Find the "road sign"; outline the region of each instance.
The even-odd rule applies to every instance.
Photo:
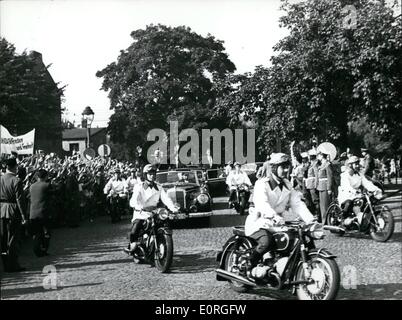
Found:
[[[95,158],[96,157],[96,153],[94,149],[90,148],[86,148],[88,149],[85,149],[83,153],[84,157],[88,160],[91,160]]]
[[[111,154],[111,150],[110,146],[107,145],[107,144],[103,144],[98,147],[98,154],[103,157],[105,156],[109,156]]]

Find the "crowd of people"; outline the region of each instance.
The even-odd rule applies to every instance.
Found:
[[[361,148],[358,156],[354,155],[349,149],[341,154],[335,159],[331,159],[331,150],[323,146],[319,146],[318,148],[314,147],[307,151],[296,155],[291,155],[291,163],[287,175],[292,184],[295,189],[301,192],[303,201],[307,204],[308,209],[315,215],[320,222],[326,220],[326,213],[330,203],[338,198],[341,184],[342,175],[344,172],[355,171],[362,175],[366,179],[382,190],[384,182],[391,183],[391,180],[397,183],[397,179],[401,177],[400,168],[401,156],[395,157],[391,159],[385,158],[379,159],[372,156],[367,148]],[[225,168],[226,182],[230,191],[230,197],[229,202],[233,201],[233,197],[234,191],[237,185],[245,184],[250,185],[250,181],[245,173],[241,171],[238,163],[232,164],[230,161]],[[269,177],[271,173],[270,156],[268,156],[266,162],[258,168],[256,175],[257,179]]]
[[[18,271],[22,269],[19,265],[17,257],[20,227],[25,225],[26,232],[34,237],[34,251],[37,256],[45,255],[49,244],[51,228],[64,226],[77,227],[84,218],[92,222],[97,215],[110,215],[113,224],[120,221],[121,215],[130,210],[129,203],[136,185],[143,186],[144,179],[141,167],[134,163],[117,161],[110,158],[97,157],[90,160],[84,159],[77,153],[63,159],[54,154],[39,153],[32,156],[20,158],[15,154],[1,161],[1,195],[0,199],[1,209],[1,252],[6,271]],[[400,177],[400,157],[386,162],[373,158],[366,149],[361,149],[361,159],[348,150],[340,155],[334,162],[331,158],[331,151],[321,146],[291,157],[290,166],[283,166],[281,176],[289,178],[292,190],[300,191],[301,198],[310,212],[321,222],[325,223],[328,206],[332,200],[339,198],[338,193],[351,192],[342,188],[342,179],[349,181],[354,177],[354,183],[375,191],[381,189],[381,177]],[[228,164],[224,169],[231,202],[237,185],[242,183],[252,187],[249,177],[242,171],[239,162],[234,165]],[[289,187],[285,183],[272,179],[273,169],[278,167],[271,155],[255,175],[258,179],[255,185],[260,185],[260,181],[270,181],[271,190],[277,186],[281,189]],[[262,193],[267,193],[263,185],[257,200],[267,199]],[[347,201],[350,197],[344,195],[343,206],[348,211]],[[147,185],[153,185],[153,179]]]
[[[82,219],[93,221],[97,215],[110,215],[113,223],[119,221],[124,210],[128,210],[128,200],[135,184],[141,181],[141,168],[132,163],[98,157],[90,160],[84,159],[77,153],[63,159],[52,153],[48,154],[41,153],[23,158],[15,154],[1,159],[1,190],[0,194],[1,212],[0,232],[1,236],[1,251],[3,263],[6,271],[22,271],[17,259],[18,246],[23,235],[32,236],[34,241],[34,253],[38,256],[46,255],[50,239],[50,229],[57,227],[78,227]]]

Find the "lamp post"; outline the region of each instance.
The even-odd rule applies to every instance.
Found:
[[[91,107],[87,106],[84,110],[82,114],[83,118],[84,119],[86,120],[87,128],[87,148],[90,147],[90,131],[91,125],[93,121],[94,117],[94,113]]]

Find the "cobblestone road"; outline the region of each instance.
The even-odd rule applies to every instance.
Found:
[[[27,271],[20,274],[2,274],[1,285],[1,299],[174,299],[296,299],[285,291],[279,293],[266,290],[256,290],[247,294],[239,294],[231,291],[226,282],[215,281],[216,254],[231,233],[231,226],[243,223],[244,217],[228,215],[219,215],[211,218],[211,227],[196,226],[189,228],[174,229],[174,259],[172,271],[168,274],[160,274],[157,270],[146,265],[136,265],[120,250],[126,245],[129,219],[112,226],[106,217],[100,217],[92,223],[87,222],[75,229],[54,229],[50,251],[52,255],[42,258],[36,258],[30,250],[30,243],[24,243],[21,254],[21,264],[27,267]],[[401,198],[400,194],[387,200],[388,205],[392,208],[396,222],[395,234],[388,243],[377,243],[365,236],[351,236],[339,237],[329,234],[323,241],[316,243],[321,247],[325,247],[337,255],[344,284],[338,295],[338,299],[402,299],[402,221]],[[347,280],[351,270],[356,270],[357,287]],[[57,279],[56,288],[52,287],[51,277],[48,271],[56,271]]]

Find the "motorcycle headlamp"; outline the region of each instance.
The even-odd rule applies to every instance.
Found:
[[[208,203],[209,199],[209,197],[205,194],[202,193],[197,196],[197,200],[200,204],[204,204]]]
[[[310,235],[313,239],[318,240],[323,239],[325,235],[323,227],[321,224],[315,224],[311,226],[309,230]]]
[[[158,211],[158,215],[161,220],[165,220],[169,217],[169,213],[167,209],[163,208],[160,208]]]

